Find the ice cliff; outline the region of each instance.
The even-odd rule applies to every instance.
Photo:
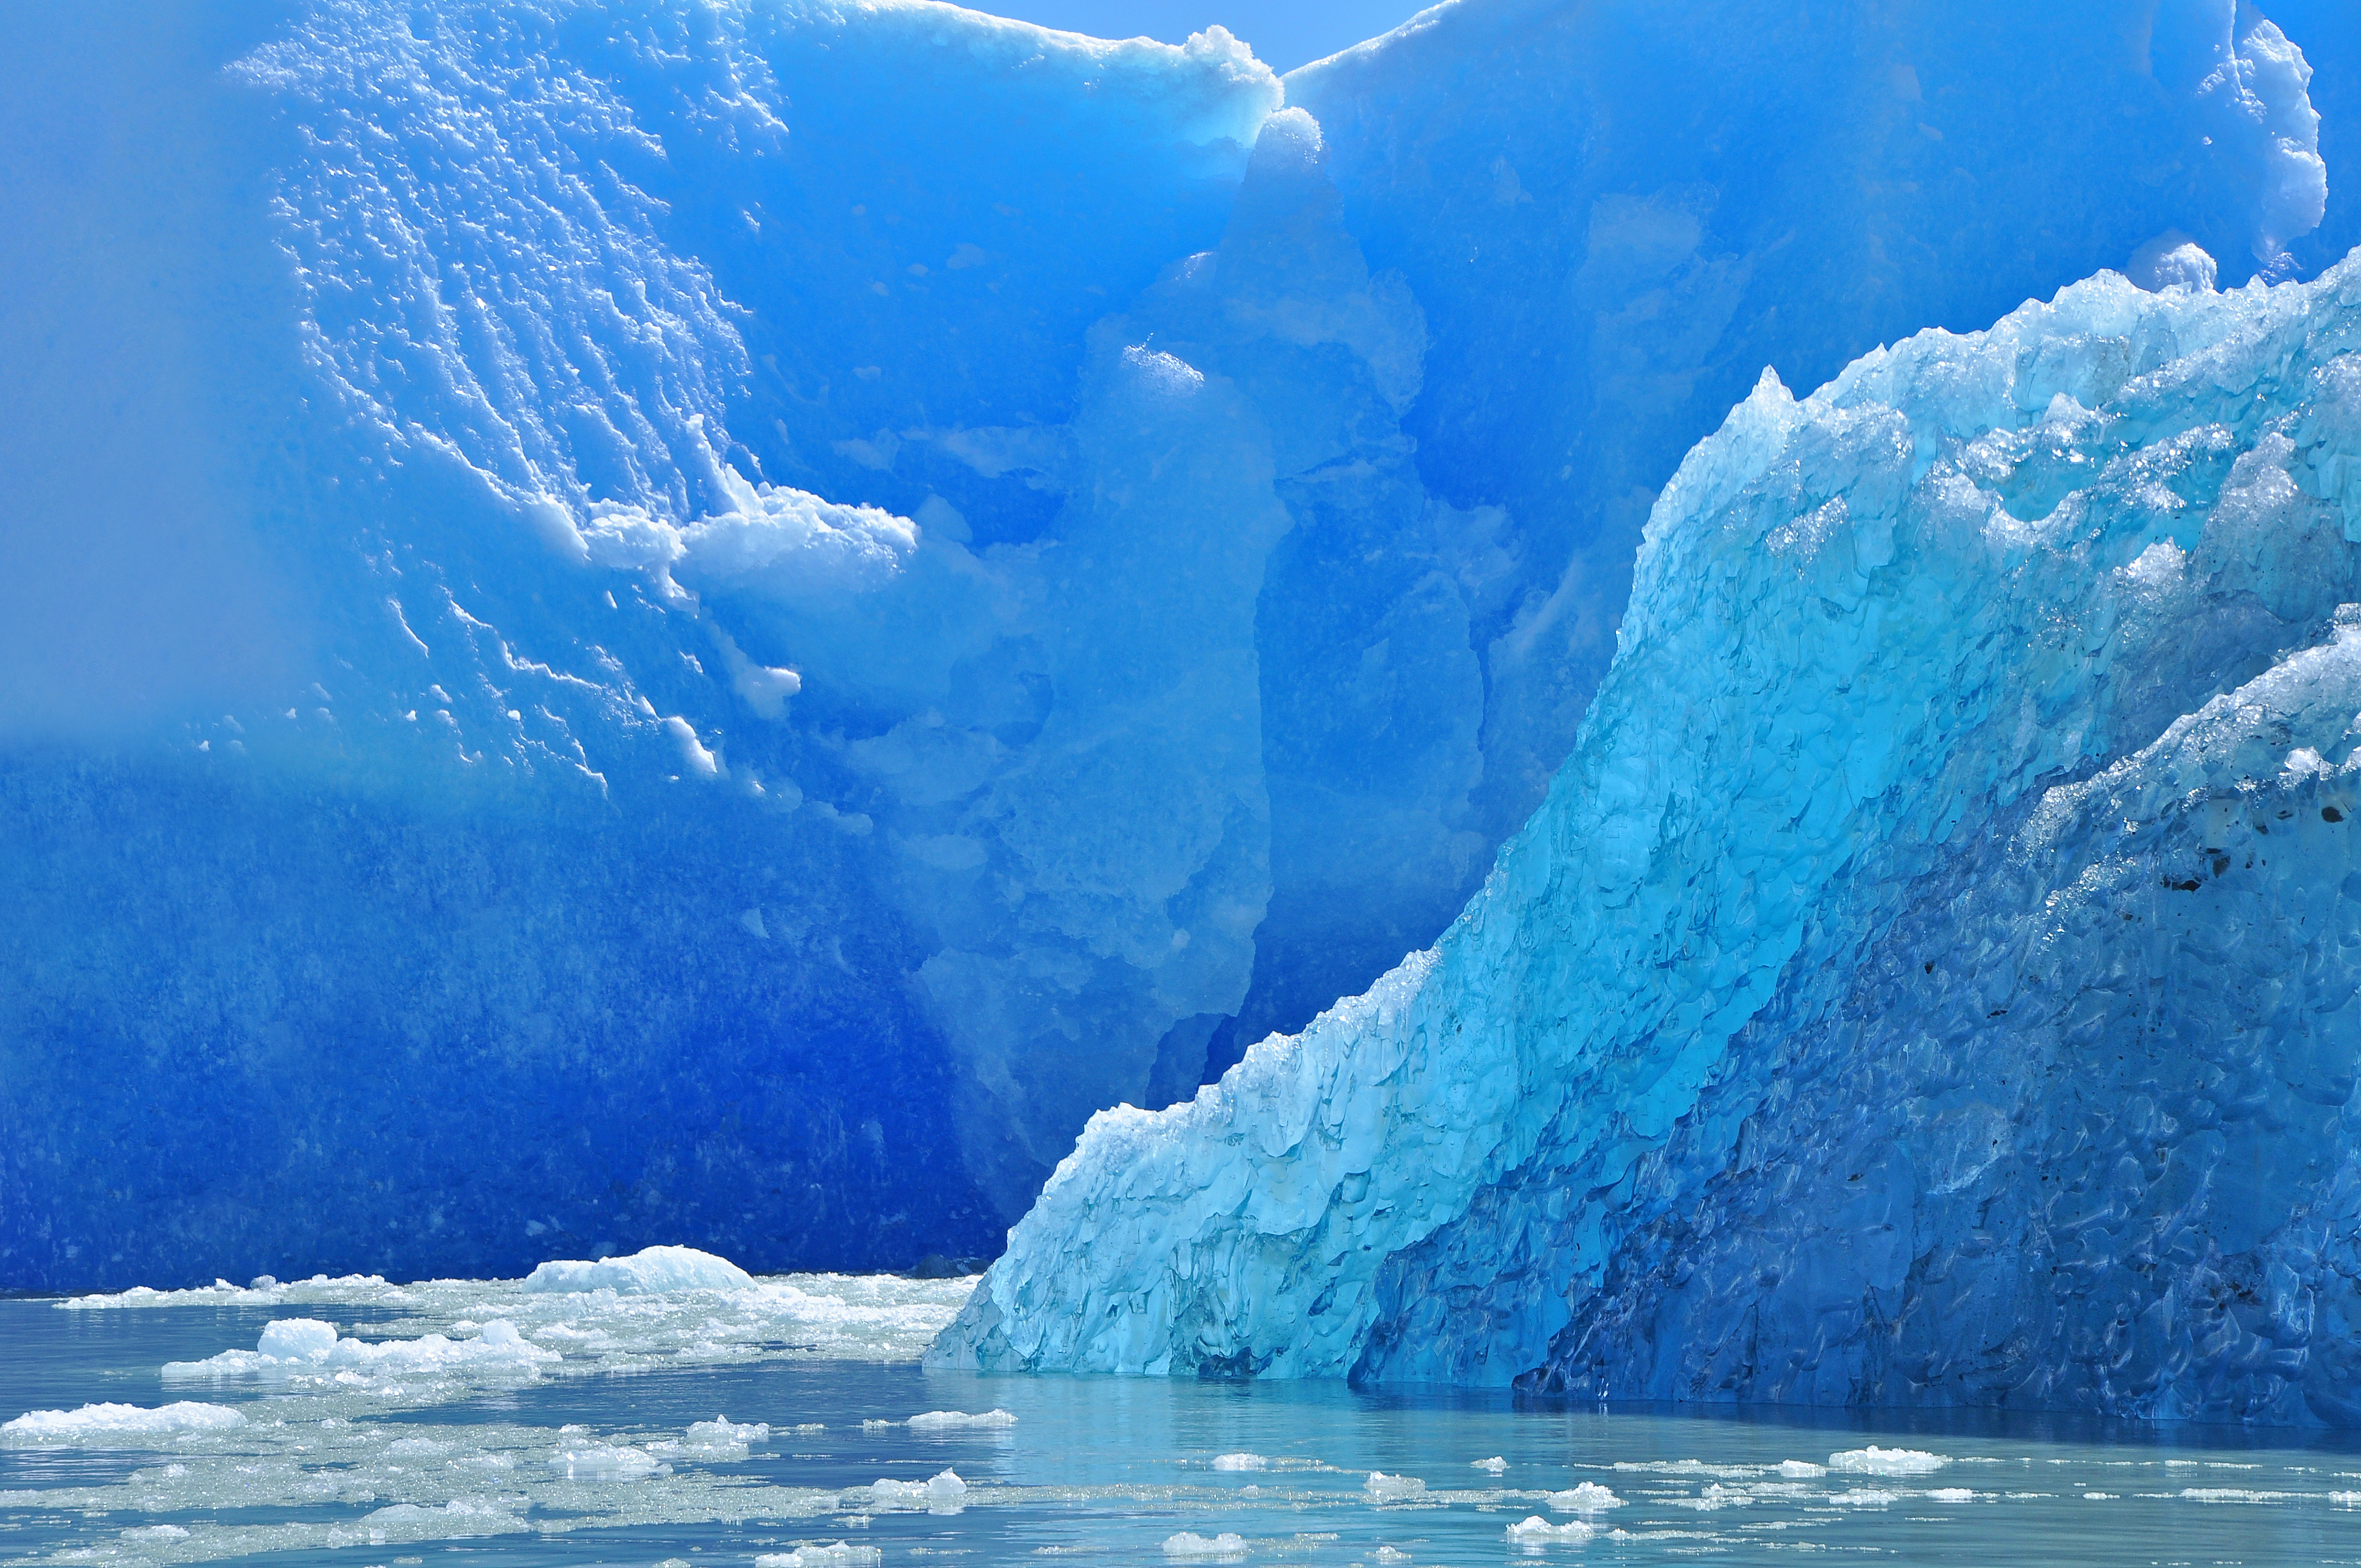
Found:
[[[1280,82],[1229,35],[1106,44],[927,4],[372,0],[129,5],[29,16],[0,67],[0,280],[8,401],[0,411],[0,1285],[84,1287],[252,1271],[503,1272],[549,1255],[689,1241],[767,1269],[991,1253],[1093,1110],[1184,1099],[1269,1028],[1295,1028],[1443,930],[1557,772],[1604,669],[1654,492],[1768,362],[1801,387],[1928,323],[1965,329],[2107,265],[2291,277],[2345,218],[2327,192],[2306,29],[2350,66],[2350,16],[2290,0],[2291,33],[2226,3],[1815,7],[1463,0]]]
[[[1934,330],[1867,356],[1800,403],[1770,375],[1684,463],[1653,510],[1616,660],[1550,797],[1444,939],[1295,1036],[1272,1036],[1188,1106],[1101,1113],[936,1354],[981,1365],[1461,1379],[1599,1397],[1876,1404],[2020,1404],[2137,1416],[2349,1422],[2361,1413],[2361,254],[2306,285],[2147,293],[2107,273],[1967,336]]]

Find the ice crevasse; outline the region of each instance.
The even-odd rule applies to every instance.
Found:
[[[1551,795],[1442,940],[1294,1036],[1270,1037],[1188,1105],[1100,1113],[933,1356],[973,1366],[1463,1380],[1606,1398],[2047,1406],[2135,1416],[2347,1423],[2361,1415],[2361,269],[2356,256],[2309,284],[2147,292],[2104,272],[1970,335],[1931,330],[1866,356],[1800,402],[1770,374],[1683,463],[1652,511],[1614,663]]]

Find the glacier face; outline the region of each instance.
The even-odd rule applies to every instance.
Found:
[[[2158,9],[2144,52],[2092,43],[2158,8],[2125,3],[2087,36],[2043,7],[1832,8],[1815,35],[1729,0],[1669,30],[1649,7],[1465,1],[1282,83],[1218,30],[1177,46],[1099,43],[929,5],[258,2],[46,15],[2,70],[11,144],[42,149],[0,192],[10,312],[0,331],[19,393],[0,425],[0,466],[20,477],[0,540],[0,1282],[79,1286],[245,1269],[494,1273],[566,1251],[690,1239],[760,1266],[898,1265],[924,1252],[988,1253],[1093,1109],[1182,1098],[1268,1026],[1294,1026],[1443,928],[1563,758],[1606,660],[1652,490],[1769,360],[1802,384],[1929,320],[1963,325],[2178,233],[2243,279],[2313,211],[2319,170],[2301,61],[2270,24],[2207,0]]]
[[[1866,356],[1801,403],[1771,377],[1688,456],[1653,510],[1616,661],[1550,798],[1444,940],[1296,1036],[1269,1038],[1189,1106],[1100,1114],[934,1355],[969,1365],[1468,1380],[1599,1397],[2076,1408],[2124,1415],[2348,1423],[2356,1415],[2361,1198],[2361,254],[2309,284],[2151,294],[2105,274],[1969,336],[1933,330]]]

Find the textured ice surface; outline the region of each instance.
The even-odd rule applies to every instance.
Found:
[[[1656,502],[1615,668],[1550,799],[1444,940],[1296,1036],[1273,1037],[1188,1106],[1102,1113],[934,1354],[965,1365],[1480,1380],[1605,1397],[2049,1405],[2129,1414],[2345,1422],[2355,1412],[2361,1152],[2354,1140],[2361,897],[2351,838],[2361,795],[2361,258],[2306,285],[2147,293],[2104,274],[1970,336],[1931,331],[1865,357],[1802,403],[1768,374]]]
[[[521,1285],[525,1292],[586,1292],[607,1288],[620,1294],[653,1294],[692,1289],[737,1289],[755,1283],[745,1271],[726,1259],[689,1247],[655,1245],[629,1256],[595,1261],[553,1260],[538,1265]]]
[[[1180,1099],[1268,1026],[1295,1027],[1443,929],[1563,758],[1607,658],[1650,498],[1767,361],[1801,386],[1928,322],[1963,327],[2178,235],[2240,282],[2318,216],[2321,170],[2302,60],[2276,27],[2222,0],[1919,7],[1646,4],[1466,0],[1281,83],[1218,29],[1178,46],[1088,41],[927,4],[653,4],[624,14],[577,0],[185,4],[44,10],[0,63],[0,131],[38,153],[0,192],[10,311],[0,341],[21,396],[0,428],[16,526],[0,532],[0,1283],[76,1288],[260,1270],[479,1274],[686,1239],[766,1269],[987,1255],[1094,1109]],[[2155,253],[2150,281],[2203,272],[2178,239]]]
[[[73,1410],[35,1410],[0,1423],[0,1441],[31,1443],[145,1446],[185,1432],[217,1432],[245,1425],[247,1417],[236,1409],[192,1401],[181,1401],[152,1409],[117,1403],[89,1404]]]

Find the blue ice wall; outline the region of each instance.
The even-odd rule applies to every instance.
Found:
[[[2347,1423],[2356,1413],[2355,1206],[2361,1199],[2361,874],[2355,872],[2361,718],[2361,254],[2309,284],[2146,292],[2108,273],[1964,337],[1936,329],[1866,356],[1802,403],[1770,376],[1684,464],[1653,509],[1616,660],[1550,797],[1444,939],[1295,1036],[1273,1036],[1188,1106],[1099,1115],[935,1355],[952,1365],[1485,1381],[1598,1398],[2070,1408],[2125,1416]]]
[[[1832,10],[1801,31],[1725,0],[1669,33],[1646,7],[1463,4],[1281,84],[1226,35],[1108,45],[933,5],[274,3],[44,13],[5,61],[6,356],[0,618],[0,882],[29,917],[0,937],[0,1283],[74,1285],[322,1266],[490,1273],[568,1248],[692,1240],[763,1267],[990,1252],[1094,1109],[1183,1098],[1269,1026],[1294,1027],[1444,927],[1565,754],[1605,660],[1650,498],[1767,360],[1801,383],[1930,320],[1966,326],[2176,231],[2201,238],[2232,280],[2298,236],[2319,192],[2301,60],[2267,23],[2211,4],[2109,7],[2085,35],[2035,7]]]

